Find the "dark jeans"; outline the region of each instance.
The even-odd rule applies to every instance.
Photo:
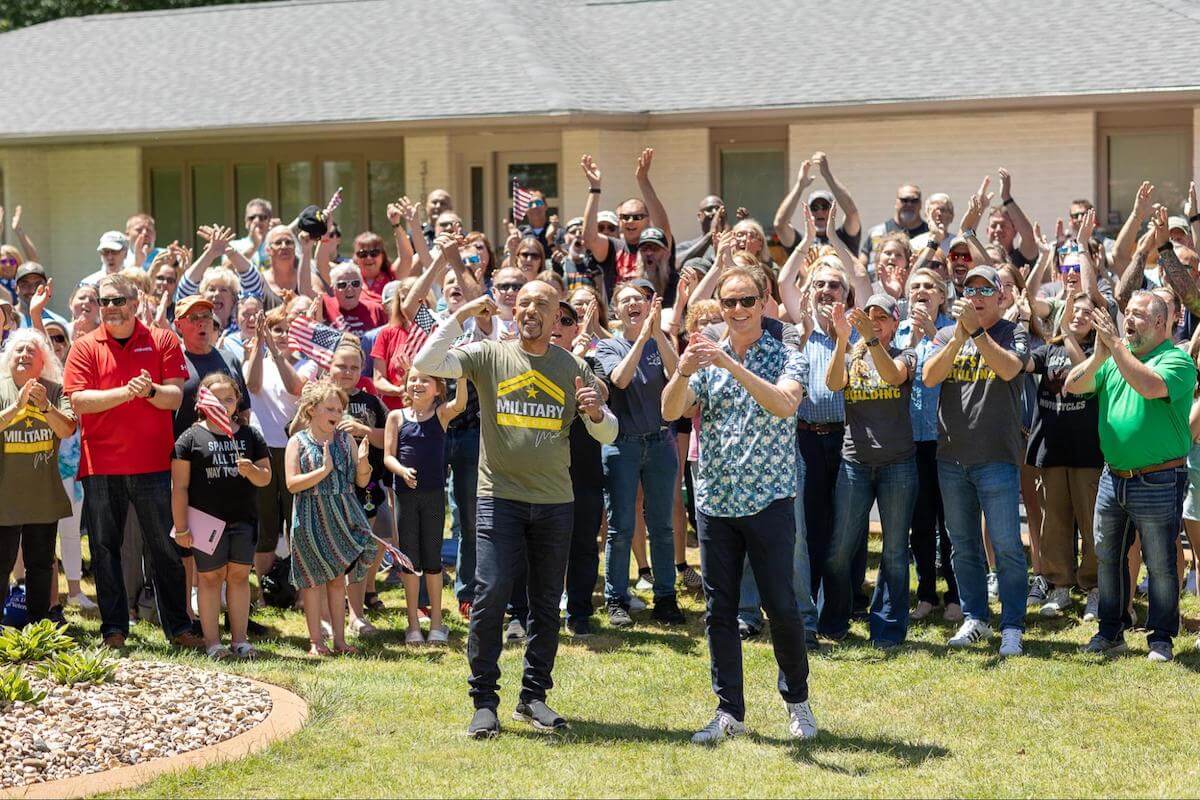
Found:
[[[939,573],[948,586],[943,599],[946,604],[959,603],[957,585],[952,564],[950,539],[947,533],[937,470],[937,440],[916,442],[916,460],[918,475],[918,494],[912,522],[911,545],[918,580],[916,592],[918,601],[925,601],[935,606],[939,604],[937,585]]]
[[[706,631],[710,652],[713,689],[718,698],[718,708],[739,720],[744,719],[745,708],[743,686],[742,645],[738,633],[737,619],[743,564],[747,556],[755,576],[762,604],[770,621],[773,647],[778,669],[778,689],[786,702],[804,702],[808,695],[808,667],[803,620],[797,606],[793,585],[793,557],[795,533],[793,497],[776,500],[762,510],[748,517],[713,517],[698,511],[698,532],[703,583],[707,606]]]
[[[132,502],[150,556],[152,580],[160,623],[168,640],[191,629],[186,609],[187,586],[179,551],[169,536],[172,525],[170,506],[170,476],[167,471],[133,475],[90,476],[83,479],[85,495],[83,514],[91,537],[93,564],[101,617],[101,636],[115,633],[128,634],[129,611],[120,555],[127,513]]]
[[[476,551],[476,509],[480,436],[479,427],[463,429],[451,429],[446,432],[445,445],[446,457],[450,468],[453,497],[457,510],[460,536],[456,556],[455,595],[459,601],[473,602],[475,591]]]
[[[530,614],[520,701],[544,700],[553,683],[551,675],[557,651],[559,630],[559,602],[563,589],[574,518],[573,503],[537,504],[480,496],[477,505],[477,532],[476,593],[469,624],[467,655],[471,672],[469,693],[476,708],[498,708],[500,671],[498,661],[501,653],[503,618],[519,570],[525,569]]]
[[[837,477],[841,463],[842,428],[825,434],[802,430],[797,431],[798,448],[805,465],[804,506],[809,562],[811,570],[810,583],[813,601],[818,602],[823,588],[824,566],[827,560],[834,527],[834,501]],[[857,552],[852,574],[859,575]],[[865,576],[865,555],[864,551],[861,571]]]
[[[7,601],[10,576],[20,548],[25,567],[27,623],[37,622],[47,617],[50,604],[57,522],[28,524],[16,526],[0,526],[0,617]]]
[[[1133,623],[1128,616],[1129,595],[1128,554],[1136,531],[1140,535],[1143,558],[1149,575],[1148,642],[1160,641],[1170,643],[1179,631],[1179,584],[1176,566],[1176,542],[1181,523],[1182,505],[1188,484],[1188,470],[1184,467],[1157,471],[1126,479],[1114,476],[1107,467],[1102,472],[1095,507],[1094,537],[1098,567],[1099,605],[1099,634],[1112,641],[1121,640],[1123,628]]]
[[[599,560],[598,535],[604,508],[604,493],[601,487],[581,486],[577,484],[573,487],[575,497],[573,529],[566,574],[567,620],[586,619],[593,614],[592,596],[598,574]]]

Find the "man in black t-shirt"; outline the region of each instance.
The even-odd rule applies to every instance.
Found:
[[[913,184],[906,184],[899,187],[893,217],[871,228],[862,243],[859,256],[860,263],[865,267],[872,268],[875,260],[874,252],[877,242],[888,234],[899,231],[905,232],[911,239],[921,234],[927,233],[929,229],[926,221],[922,219],[920,213],[922,196],[920,188]]]
[[[828,233],[826,225],[834,200],[844,214],[843,223],[837,230],[839,237],[852,252],[859,250],[861,235],[861,222],[857,208],[849,193],[834,176],[830,167],[828,157],[824,152],[818,151],[802,163],[795,182],[776,212],[774,220],[774,230],[782,246],[789,255],[799,243],[800,237],[792,223],[801,194],[814,181],[811,172],[815,167],[831,190],[816,190],[810,193],[806,202],[813,216],[816,230],[816,244],[823,245],[828,244]]]

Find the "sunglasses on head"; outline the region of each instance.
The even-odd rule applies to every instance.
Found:
[[[370,248],[366,249],[360,249],[356,251],[356,256],[359,258],[369,258],[377,257],[382,254],[383,250],[380,248]]]
[[[353,279],[349,280],[336,281],[335,286],[338,290],[344,290],[348,288],[359,288],[361,285],[361,281],[357,279]]]
[[[495,288],[500,291],[508,291],[513,292],[518,291],[523,287],[524,283],[509,282],[504,283],[499,283],[495,284]]]
[[[749,309],[754,307],[760,299],[756,296],[744,296],[740,297],[721,298],[720,302],[723,308],[728,309],[733,309],[740,305],[742,308]]]
[[[634,213],[630,214],[619,214],[618,217],[621,222],[638,221],[645,219],[648,215],[644,213]]]
[[[976,297],[974,296],[991,297],[998,291],[994,286],[982,286],[980,287],[964,287],[963,292],[963,297]]]
[[[126,305],[129,299],[129,298],[122,296],[118,296],[114,297],[100,297],[97,302],[102,307],[106,307],[110,306],[115,307],[122,307]]]

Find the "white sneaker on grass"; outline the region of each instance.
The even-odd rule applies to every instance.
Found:
[[[1084,613],[1082,619],[1088,622],[1095,621],[1098,617],[1098,609],[1099,595],[1098,588],[1093,588],[1088,591]]]
[[[817,736],[818,730],[809,702],[805,701],[800,703],[786,703],[789,719],[789,731],[794,738],[801,739],[810,739]]]
[[[644,575],[640,575],[635,585],[635,589],[638,591],[651,591],[654,587],[652,580]]]
[[[1021,630],[1016,628],[1006,628],[1001,631],[1001,643],[998,654],[1002,657],[1009,657],[1018,656],[1023,654],[1022,640],[1023,635]]]
[[[1069,589],[1065,587],[1056,587],[1050,593],[1046,601],[1041,607],[1039,611],[1040,616],[1050,618],[1055,618],[1060,616],[1071,607],[1072,601],[1070,594]]]
[[[68,598],[68,603],[77,606],[81,610],[86,612],[98,610],[98,605],[89,598],[86,594],[80,592]]]
[[[691,738],[692,744],[717,744],[724,740],[747,733],[746,726],[726,712],[718,711],[712,720],[702,729],[696,732]]]
[[[947,643],[949,647],[966,647],[977,641],[985,640],[991,637],[993,632],[987,623],[973,619],[966,619],[954,636],[949,639]]]

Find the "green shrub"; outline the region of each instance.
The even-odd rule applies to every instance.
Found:
[[[39,703],[45,696],[46,692],[36,692],[32,689],[21,668],[0,670],[0,706],[16,701],[28,703]]]
[[[65,633],[67,627],[57,625],[49,620],[42,620],[19,629],[7,628],[0,632],[0,663],[14,663],[40,661],[54,654],[75,649],[77,644]]]
[[[40,665],[40,674],[60,685],[72,685],[79,683],[101,684],[109,680],[117,670],[118,662],[99,649],[83,651],[72,651],[56,653]]]

